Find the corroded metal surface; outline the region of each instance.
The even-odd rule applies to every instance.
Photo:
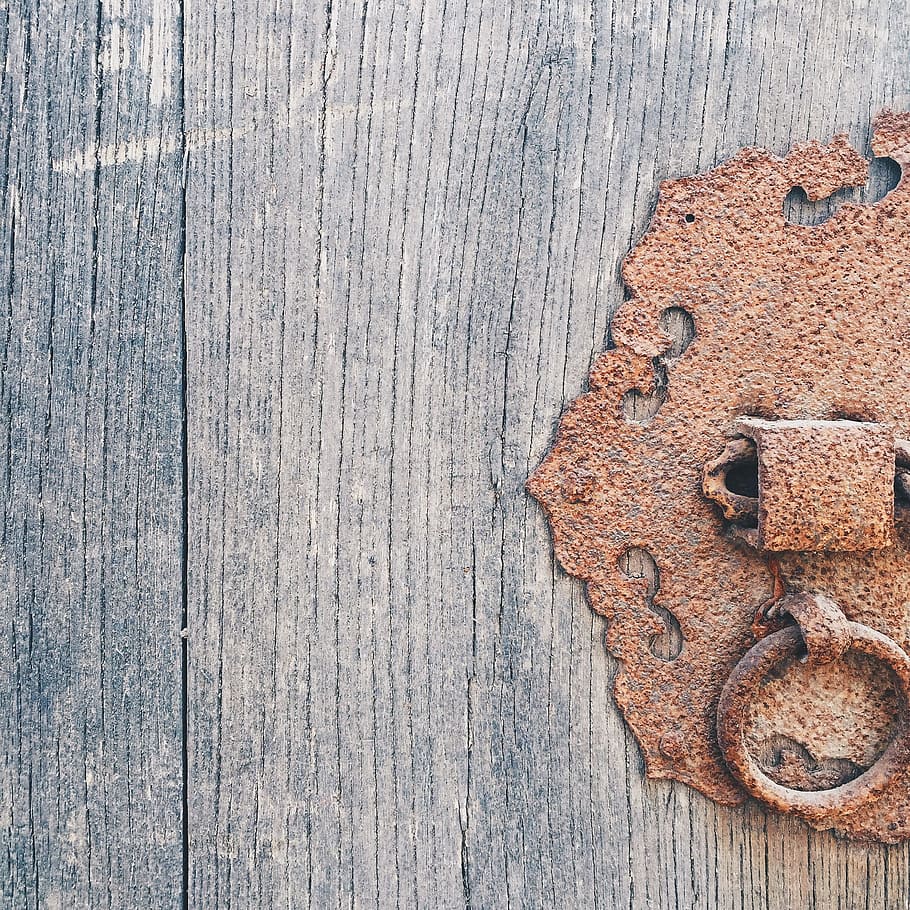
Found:
[[[801,637],[797,628],[789,627],[761,639],[738,664],[723,691],[719,706],[719,739],[728,765],[753,794],[775,808],[784,811],[795,812],[810,821],[818,821],[830,826],[842,819],[848,822],[857,813],[868,813],[872,824],[881,819],[875,813],[875,804],[899,776],[910,758],[910,728],[903,723],[885,749],[863,773],[833,787],[811,790],[783,785],[766,774],[749,751],[744,726],[754,698],[764,676],[773,670],[783,658],[797,656],[801,648]],[[886,667],[895,671],[900,667],[899,682],[903,704],[910,698],[910,664],[905,653],[890,639],[862,624],[850,623],[851,647],[876,658]]]
[[[892,544],[896,455],[892,427],[854,421],[783,420],[771,421],[746,417],[736,423],[736,430],[744,435],[739,444],[754,443],[761,498],[748,501],[758,505],[755,545],[769,551],[857,551],[886,548]],[[730,513],[731,502],[741,499],[724,488],[724,469],[715,462],[705,468],[704,492],[720,504],[728,518],[738,518]]]
[[[783,592],[807,592],[828,597],[853,621],[910,648],[910,511],[899,494],[890,546],[858,552],[766,552],[737,537],[720,508],[702,493],[702,470],[741,435],[736,423],[747,416],[776,420],[877,422],[901,438],[910,436],[910,180],[906,179],[875,205],[844,205],[821,226],[794,225],[784,219],[782,204],[791,187],[802,186],[811,200],[865,181],[869,163],[838,136],[829,144],[799,144],[784,158],[750,148],[706,174],[664,182],[651,227],[623,263],[623,277],[632,295],[613,319],[614,348],[601,356],[592,367],[589,390],[565,410],[553,448],[527,484],[548,514],[557,555],[567,571],[585,581],[593,608],[608,618],[607,645],[621,662],[615,696],[640,744],[651,776],[683,780],[721,803],[739,804],[748,796],[723,759],[716,734],[716,710],[723,685],[759,636],[780,628],[767,609]],[[755,687],[750,715],[763,739],[750,745],[768,777],[800,791],[861,774],[892,742],[894,713],[903,711],[893,680],[880,661],[852,650],[819,667],[786,660]],[[836,827],[852,836],[893,841],[910,837],[910,769],[902,769],[866,801],[861,812],[798,813],[816,827]],[[910,115],[884,113],[874,124],[873,152],[910,165]],[[649,553],[659,571],[659,591],[620,571],[630,550]],[[661,659],[651,649],[669,614],[679,623],[684,644],[673,660]],[[683,310],[694,320],[695,338],[684,350],[664,330]],[[910,487],[910,465],[898,450],[898,492]]]

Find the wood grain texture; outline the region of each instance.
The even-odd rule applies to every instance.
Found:
[[[613,665],[581,588],[555,567],[544,521],[522,484],[546,450],[561,408],[583,389],[591,359],[609,343],[609,319],[623,297],[617,264],[646,226],[660,179],[701,171],[752,143],[783,153],[793,142],[844,130],[866,151],[871,114],[886,103],[909,108],[907,7],[898,0],[807,4],[794,0],[556,2],[235,0],[77,3],[16,1],[0,5],[3,204],[0,399],[9,456],[0,462],[3,570],[9,604],[4,638],[3,903],[13,907],[355,907],[906,908],[910,891],[910,848],[850,845],[760,810],[722,810],[682,785],[644,780],[639,753],[611,700]],[[186,307],[186,448],[182,438],[181,337]],[[186,594],[188,674],[182,687],[180,636]]]
[[[0,284],[0,421],[6,454],[0,461],[0,555],[5,602],[0,685],[3,725],[0,785],[3,908],[174,907],[183,879],[181,669],[183,494],[181,295],[182,225],[180,84],[177,4],[163,0],[152,9],[104,1],[98,4],[9,2],[0,5],[0,170]]]
[[[328,3],[322,8],[250,1],[191,10],[187,31],[187,95],[190,126],[227,138],[189,154],[188,255],[190,450],[190,899],[197,906],[543,907],[905,907],[909,850],[847,844],[759,810],[720,809],[684,786],[643,780],[640,757],[611,700],[613,666],[582,590],[553,565],[544,520],[522,490],[524,479],[545,451],[561,407],[583,388],[589,363],[608,342],[608,320],[623,297],[617,264],[646,225],[660,179],[704,170],[750,143],[785,152],[793,142],[844,130],[865,149],[872,112],[886,103],[906,104],[907,10],[900,4],[686,3]]]
[[[871,114],[885,103],[907,104],[907,10],[899,3],[852,4],[655,2],[503,4],[498,2],[265,4],[249,0],[188,8],[186,84],[189,126],[222,139],[190,152],[187,190],[190,489],[189,567],[190,903],[197,906],[905,908],[910,884],[907,848],[858,847],[761,811],[720,809],[684,786],[643,780],[640,757],[611,700],[613,665],[582,590],[553,565],[544,519],[523,492],[523,481],[545,451],[561,407],[583,388],[591,359],[608,343],[608,320],[623,297],[617,263],[646,226],[660,179],[703,170],[752,143],[783,153],[793,142],[845,130],[865,150]]]

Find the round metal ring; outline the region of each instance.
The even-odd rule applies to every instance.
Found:
[[[766,775],[747,751],[744,726],[750,698],[770,670],[783,659],[800,655],[805,647],[799,627],[789,627],[763,638],[747,652],[733,670],[722,691],[717,710],[717,732],[719,744],[729,769],[751,794],[779,811],[797,813],[805,818],[822,821],[834,814],[850,811],[884,791],[899,772],[905,770],[910,760],[910,726],[906,711],[910,703],[910,658],[896,642],[870,627],[854,622],[848,622],[850,641],[848,649],[869,655],[888,665],[895,675],[904,709],[897,723],[895,736],[873,765],[851,781],[830,789],[815,791],[803,791],[782,786]]]

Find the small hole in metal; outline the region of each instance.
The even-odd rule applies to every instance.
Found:
[[[687,213],[684,217],[685,222],[689,224],[693,224],[696,219],[694,213]]]
[[[894,490],[895,499],[896,503],[904,507],[910,505],[910,472],[903,470],[899,470],[895,477]]]
[[[758,497],[758,471],[757,462],[746,462],[732,466],[726,475],[726,487],[733,494],[754,498]]]
[[[647,395],[636,389],[630,390],[623,395],[622,402],[622,412],[627,421],[641,425],[646,425],[650,424],[666,400],[666,391],[659,387]]]
[[[682,651],[684,640],[679,622],[670,610],[655,601],[660,589],[660,576],[659,569],[651,553],[646,549],[632,546],[620,556],[618,567],[623,574],[630,578],[644,580],[647,584],[646,599],[648,609],[663,622],[664,630],[652,636],[648,648],[654,656],[665,662],[670,662],[676,659]]]
[[[799,186],[793,187],[786,196],[783,203],[783,214],[789,223],[810,227],[817,226],[826,222],[844,203],[863,204],[869,205],[877,203],[896,187],[901,177],[901,167],[895,160],[879,156],[871,161],[869,167],[869,176],[865,186],[850,186],[842,187],[828,196],[818,200],[809,200],[804,189]]]
[[[672,360],[680,357],[686,350],[696,335],[695,324],[692,315],[685,309],[681,307],[671,307],[664,310],[659,317],[660,328],[672,339],[670,348],[663,355],[664,359]]]

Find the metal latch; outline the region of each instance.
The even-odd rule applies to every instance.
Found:
[[[813,200],[866,180],[869,164],[841,135],[828,144],[798,144],[783,159],[761,149],[746,149],[706,174],[663,182],[651,226],[622,264],[629,295],[611,323],[616,345],[593,363],[589,389],[564,412],[551,450],[527,483],[547,514],[557,556],[568,572],[584,581],[592,607],[607,618],[607,646],[620,662],[615,697],[641,748],[649,776],[682,780],[722,804],[737,805],[752,797],[820,828],[834,828],[852,837],[893,842],[910,838],[910,448],[910,268],[910,181],[906,176],[877,204],[844,205],[820,226],[792,225],[783,215],[784,198],[797,185]],[[873,152],[910,166],[910,115],[885,112],[873,124]]]
[[[853,421],[791,420],[770,420],[748,417],[736,421],[735,428],[743,436],[729,444],[719,458],[706,466],[703,482],[704,493],[722,506],[726,518],[734,520],[744,540],[766,551],[860,551],[887,548],[893,543],[894,494],[897,452],[906,452],[906,443],[896,451],[893,429],[886,425]],[[732,492],[726,483],[730,471],[755,465],[758,496]]]

